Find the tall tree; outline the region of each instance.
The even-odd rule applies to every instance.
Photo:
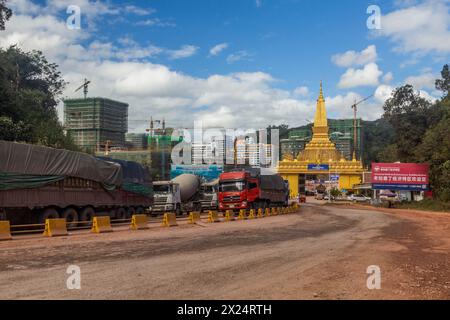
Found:
[[[383,117],[395,128],[395,138],[399,160],[403,162],[411,162],[415,161],[415,156],[414,149],[420,144],[425,133],[429,125],[429,113],[431,105],[428,101],[420,96],[411,85],[406,85],[396,89],[391,96],[385,103],[383,107],[384,111]]]
[[[5,30],[5,25],[6,21],[8,21],[12,15],[12,11],[10,8],[6,7],[6,0],[0,0],[0,30]]]
[[[24,52],[14,45],[6,50],[0,49],[0,116],[3,120],[0,124],[0,129],[6,132],[3,137],[4,139],[36,143],[58,148],[76,149],[70,138],[64,135],[63,128],[58,119],[56,108],[60,94],[66,84],[63,80],[56,64],[49,63],[40,51]],[[10,129],[24,127],[24,132]],[[15,131],[16,135],[12,135]]]
[[[442,79],[437,79],[435,83],[436,89],[442,91],[444,95],[444,97],[449,97],[450,93],[450,73],[449,66],[447,63],[443,68],[441,72],[441,75]]]
[[[417,158],[420,162],[425,162],[430,164],[430,183],[436,197],[443,201],[447,201],[450,202],[450,99],[445,99],[437,103],[438,106],[442,108],[443,115],[441,119],[436,125],[429,128],[426,133],[422,143],[416,150]]]

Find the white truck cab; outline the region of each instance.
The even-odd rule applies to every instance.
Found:
[[[181,214],[181,200],[180,189],[179,184],[175,183],[171,181],[156,181],[153,186],[154,190],[154,204],[150,209],[152,213],[176,212],[177,215]]]

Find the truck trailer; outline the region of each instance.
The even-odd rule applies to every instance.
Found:
[[[221,174],[219,180],[219,211],[246,209],[262,209],[281,206],[288,207],[289,195],[289,187],[288,182],[284,180],[279,174],[261,174],[260,169],[247,170],[226,172]]]
[[[153,203],[153,191],[152,182],[148,170],[140,165],[129,161],[120,163],[110,159],[103,160],[84,153],[19,143],[0,141],[0,219],[7,220],[14,224],[44,223],[47,218],[65,218],[70,226],[75,226],[77,221],[90,221],[95,215],[108,215],[112,218],[125,219],[136,213],[144,213]]]

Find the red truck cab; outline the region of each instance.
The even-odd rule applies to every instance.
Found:
[[[243,171],[239,172],[229,172],[220,174],[219,193],[218,197],[219,203],[219,209],[223,211],[226,210],[234,210],[251,208],[253,204],[258,198],[260,193],[259,190],[259,182],[257,178],[253,178],[248,172]]]

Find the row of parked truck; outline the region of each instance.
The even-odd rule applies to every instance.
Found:
[[[175,212],[179,215],[190,211],[255,209],[288,205],[289,186],[278,174],[266,175],[255,169],[251,169],[222,173],[218,179],[212,182],[203,182],[197,175],[183,174],[169,181],[152,181],[148,169],[135,162],[93,156],[82,153],[14,142],[0,141],[0,220],[7,219],[13,224],[41,223],[50,218],[64,218],[75,227],[78,221],[90,221],[95,215],[106,215],[114,219],[129,219],[132,215],[145,213],[155,215],[171,212]]]

